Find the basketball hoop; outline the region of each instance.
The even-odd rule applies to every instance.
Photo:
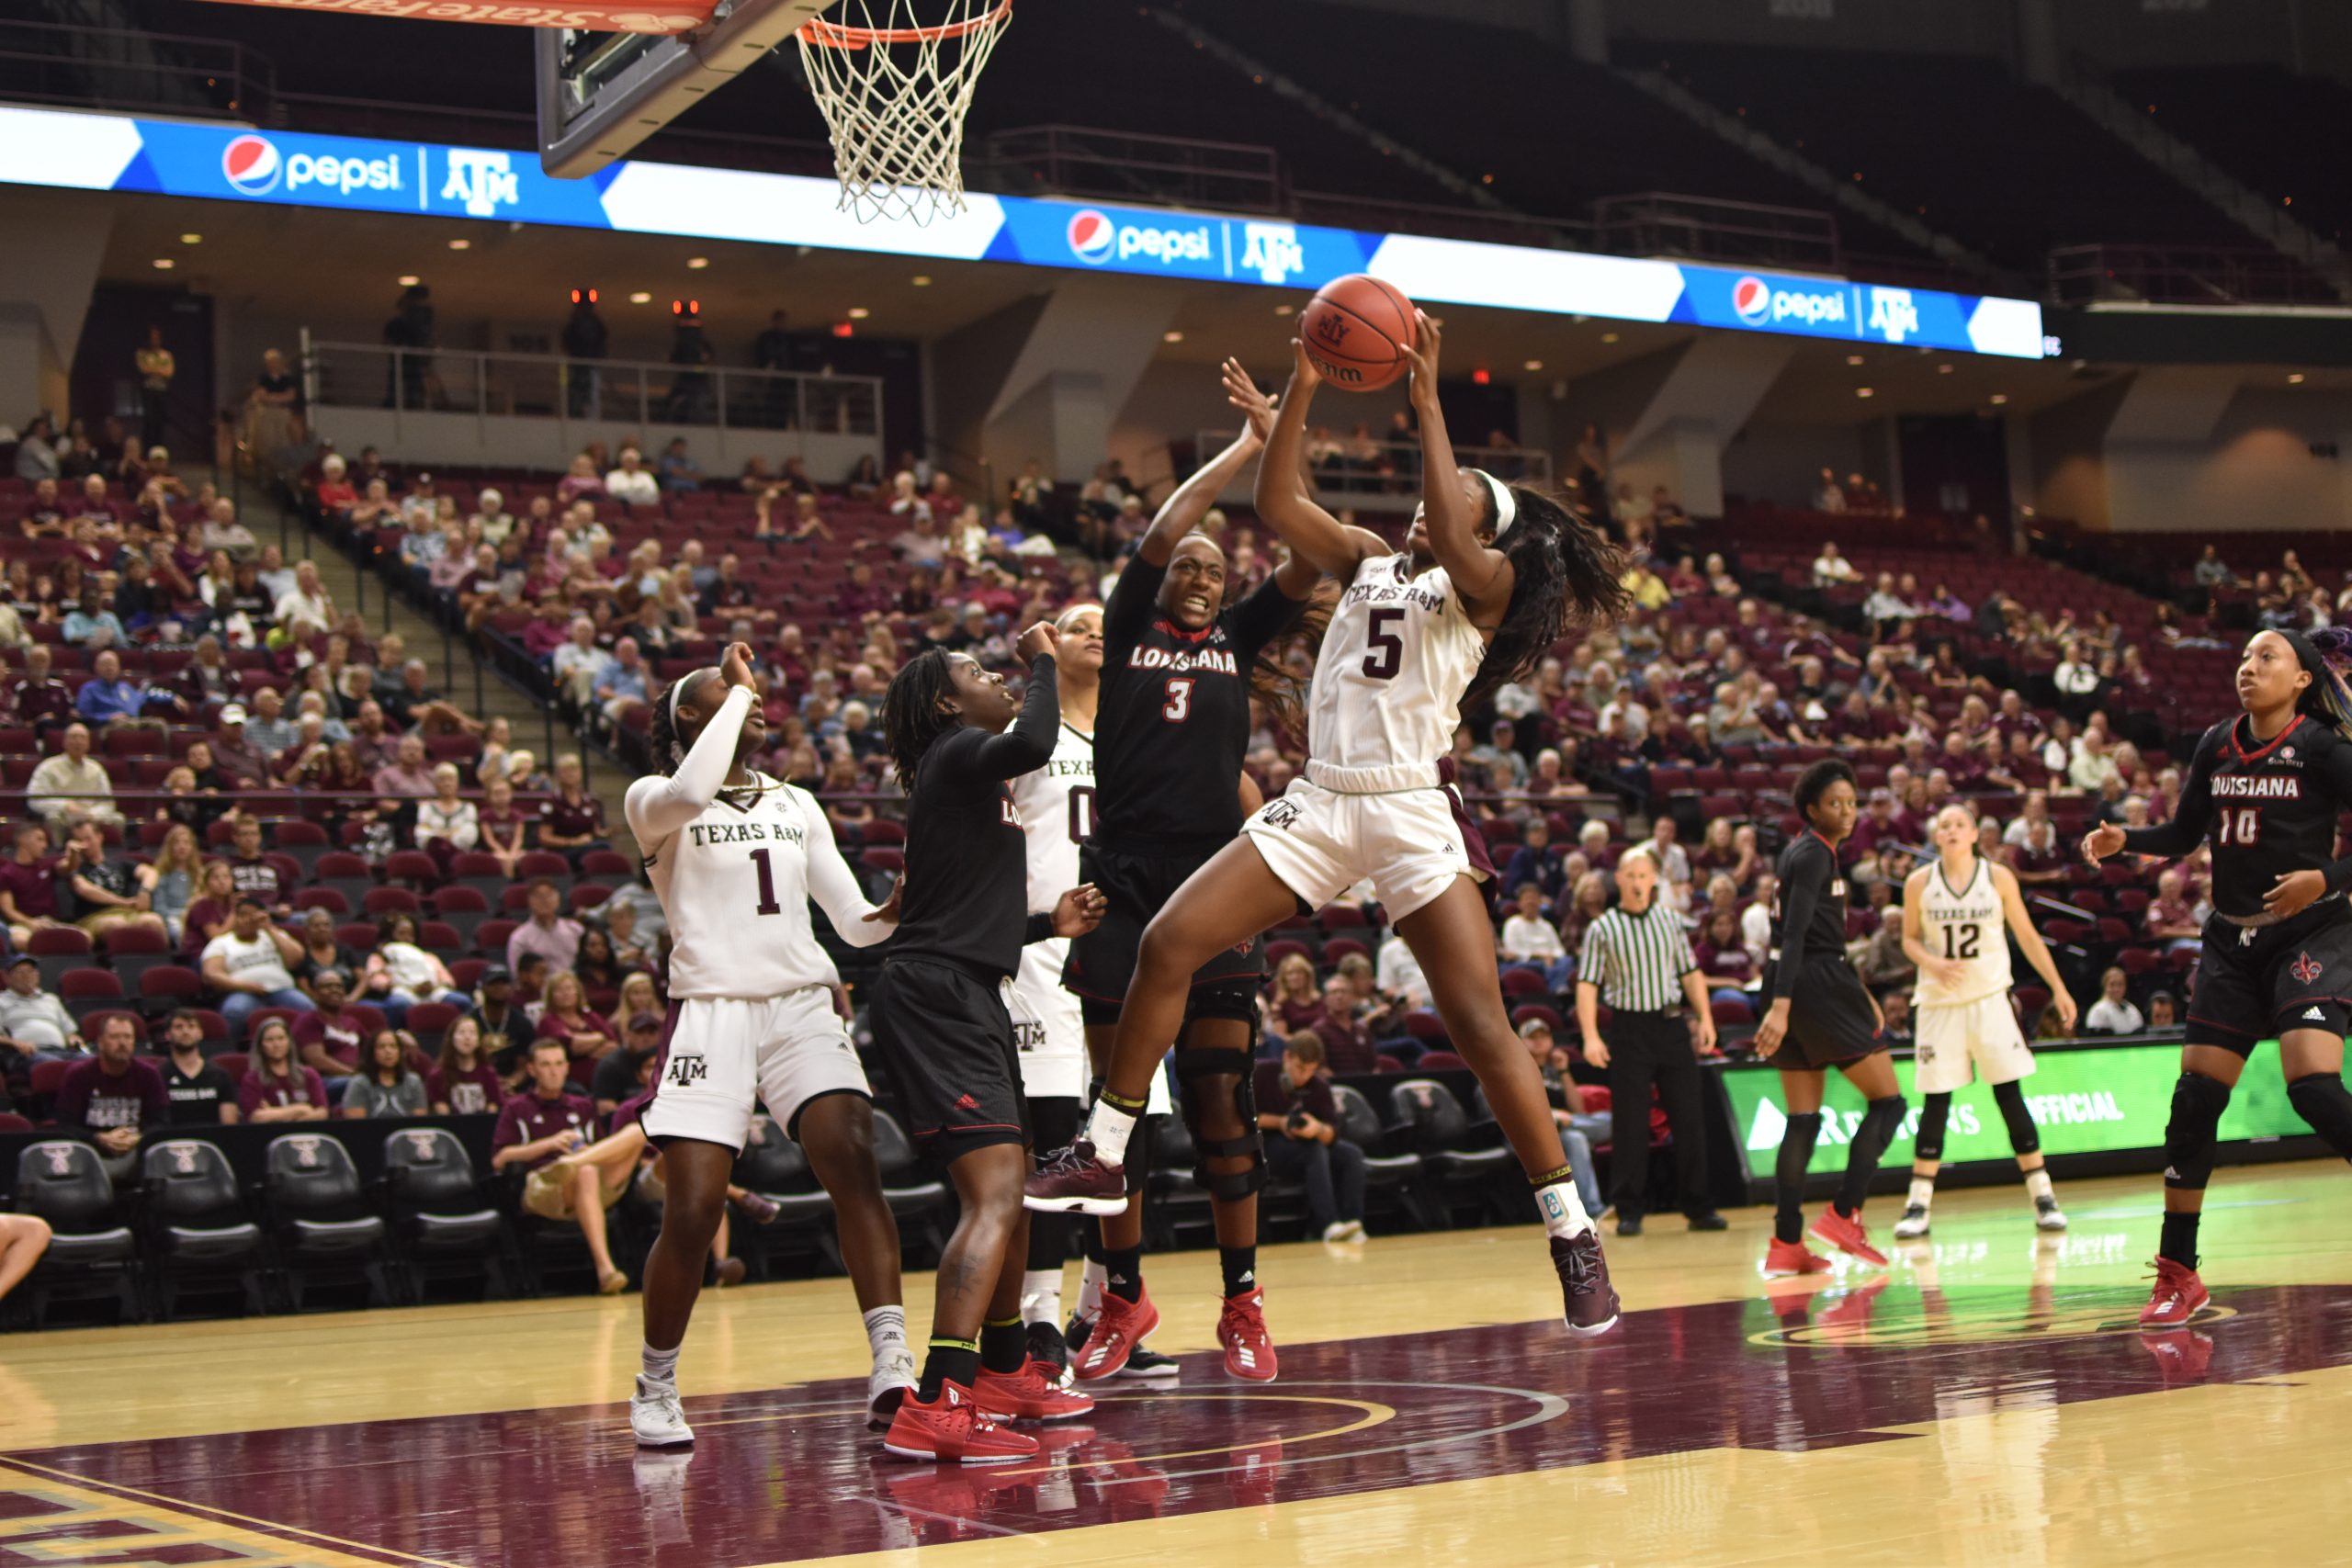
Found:
[[[924,224],[936,215],[964,211],[960,155],[965,120],[976,82],[1010,18],[1011,0],[930,0],[930,9],[946,9],[946,17],[924,22],[915,16],[915,0],[841,0],[845,21],[810,20],[795,34],[810,87],[827,121],[842,189],[840,207],[865,220],[877,217],[905,218]]]

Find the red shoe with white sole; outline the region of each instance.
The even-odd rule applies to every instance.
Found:
[[[1829,1260],[1799,1243],[1785,1243],[1774,1238],[1770,1244],[1763,1269],[1764,1277],[1770,1279],[1798,1277],[1831,1271],[1833,1266]]]
[[[1159,1315],[1146,1289],[1141,1289],[1136,1300],[1131,1303],[1107,1290],[1102,1297],[1099,1312],[1088,1331],[1082,1347],[1073,1355],[1070,1371],[1075,1382],[1090,1382],[1110,1377],[1120,1371],[1141,1341],[1159,1327]]]
[[[1065,1390],[1059,1384],[1059,1369],[1031,1357],[1016,1372],[1001,1373],[981,1369],[973,1389],[973,1402],[992,1419],[1006,1420],[1067,1421],[1091,1412],[1095,1403],[1091,1396]]]
[[[947,1381],[934,1400],[925,1403],[910,1393],[901,1403],[883,1440],[885,1450],[899,1458],[944,1463],[984,1464],[1032,1459],[1040,1451],[1035,1438],[1005,1429],[979,1411],[969,1390]]]
[[[2155,1258],[2156,1279],[2150,1300],[2139,1317],[2143,1327],[2165,1329],[2182,1326],[2211,1300],[2197,1270],[2168,1258]]]
[[[1824,1244],[1844,1252],[1871,1266],[1883,1268],[1888,1265],[1888,1258],[1871,1244],[1858,1213],[1852,1217],[1842,1214],[1833,1206],[1824,1210],[1809,1227],[1808,1234]]]
[[[1262,1289],[1254,1289],[1225,1300],[1217,1326],[1217,1337],[1225,1350],[1225,1370],[1229,1376],[1246,1381],[1272,1382],[1278,1375],[1278,1359],[1264,1320]]]

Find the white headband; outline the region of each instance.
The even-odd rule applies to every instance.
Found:
[[[684,690],[705,672],[706,667],[693,671],[673,682],[667,699],[668,716],[673,738],[673,750],[682,760],[685,750],[683,740],[679,736],[677,710]]]
[[[1484,482],[1491,493],[1495,505],[1495,536],[1498,543],[1517,520],[1517,502],[1509,486],[1498,477],[1483,469],[1473,468],[1468,470]]]

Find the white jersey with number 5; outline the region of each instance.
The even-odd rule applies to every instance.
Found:
[[[1957,889],[1948,880],[1940,859],[1930,866],[1921,900],[1922,939],[1930,956],[1962,964],[1964,973],[1956,983],[1940,982],[1922,968],[1915,993],[1916,1007],[1960,1005],[2009,991],[2013,982],[2003,904],[1988,861],[1975,855],[1973,872]]]
[[[1345,794],[1376,794],[1436,786],[1436,761],[1451,750],[1461,702],[1486,655],[1487,645],[1442,567],[1413,574],[1411,556],[1400,553],[1364,558],[1340,595],[1323,643],[1312,682],[1306,777],[1326,789]]]

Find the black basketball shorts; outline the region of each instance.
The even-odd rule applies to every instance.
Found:
[[[1133,853],[1088,844],[1080,846],[1080,877],[1102,890],[1107,903],[1103,919],[1092,931],[1073,940],[1063,979],[1066,987],[1080,997],[1085,1023],[1092,1028],[1116,1023],[1135,967],[1145,927],[1209,856]],[[1216,955],[1193,973],[1192,1014],[1248,1021],[1253,1018],[1255,994],[1262,977],[1264,940],[1261,932]]]
[[[1840,957],[1823,954],[1800,962],[1793,976],[1776,976],[1774,993],[1792,997],[1788,1032],[1770,1064],[1781,1068],[1817,1070],[1840,1066],[1885,1048],[1871,1002],[1855,970]]]
[[[871,1016],[876,1041],[899,1089],[913,1137],[944,1163],[974,1150],[999,1144],[1029,1145],[1032,1139],[1013,1029],[1001,990],[957,967],[916,957],[887,959],[877,981]]]
[[[2274,926],[2250,929],[2234,925],[2217,915],[2205,923],[2201,958],[2188,1010],[2185,1039],[2188,1043],[2219,1046],[2246,1058],[2258,1042],[2297,1029],[2313,1029],[2342,1037],[2352,1016],[2352,908],[2342,900],[2333,900]]]

